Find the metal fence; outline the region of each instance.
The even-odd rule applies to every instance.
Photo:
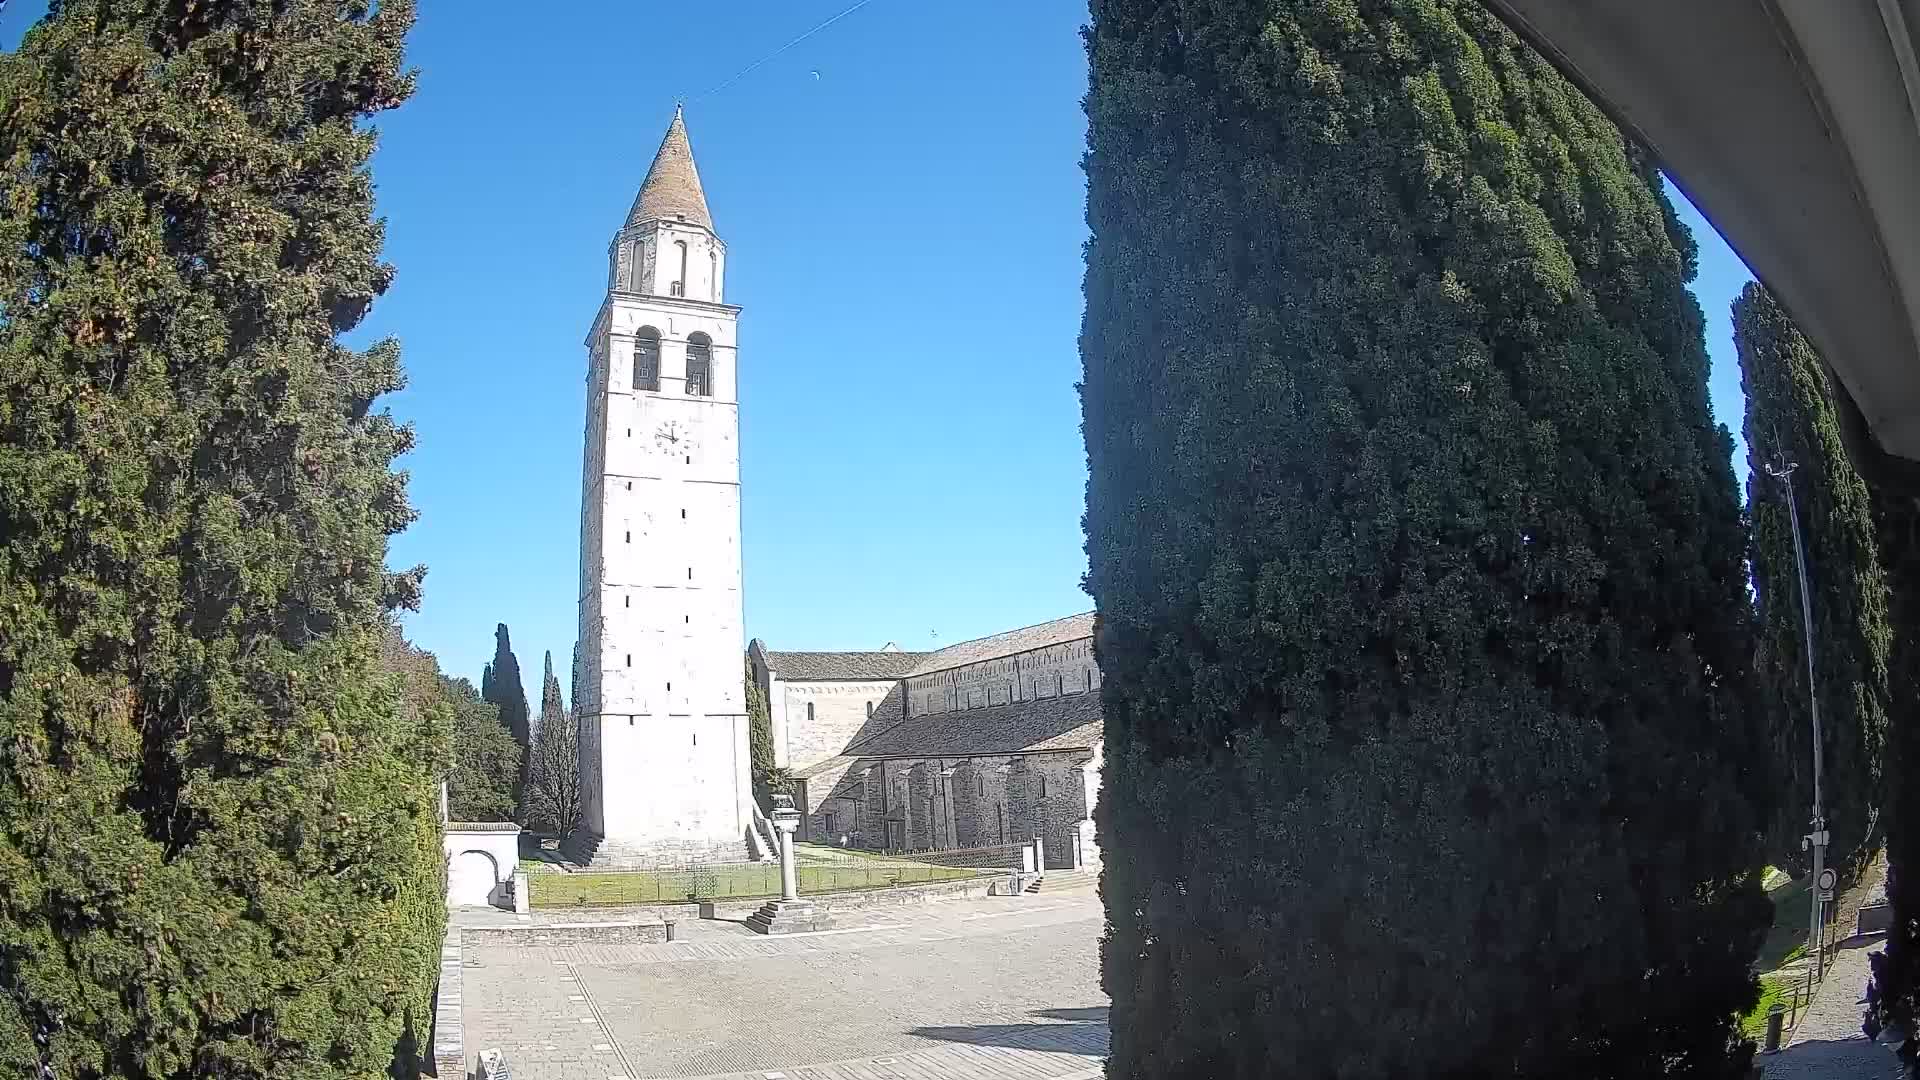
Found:
[[[782,892],[778,862],[736,862],[694,862],[667,868],[531,874],[528,878],[530,906],[546,908],[580,906],[684,903],[775,898]],[[912,853],[872,853],[805,845],[796,851],[796,880],[800,894],[822,894],[976,879],[1010,873],[1020,865],[1018,846],[951,851]]]

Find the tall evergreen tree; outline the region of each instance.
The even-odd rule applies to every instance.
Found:
[[[1815,676],[1822,721],[1824,769],[1823,801],[1830,834],[1829,863],[1848,877],[1859,871],[1880,839],[1876,826],[1882,802],[1888,698],[1887,654],[1891,644],[1886,588],[1868,489],[1845,454],[1831,391],[1818,356],[1765,287],[1751,282],[1732,306],[1733,323],[1746,403],[1753,584],[1760,618],[1755,668],[1759,703],[1769,721],[1771,756],[1776,774],[1771,834],[1774,861],[1786,865],[1801,861],[1800,838],[1808,831],[1812,792],[1812,754],[1803,617],[1785,483],[1766,471],[1786,460],[1797,464],[1793,476],[1813,601]]]
[[[544,654],[544,668],[542,684],[542,701],[539,721],[543,725],[550,719],[557,721],[564,716],[565,710],[558,681],[554,671],[552,656],[550,650]]]
[[[1111,1077],[1734,1077],[1746,1066],[1731,1020],[1757,993],[1747,968],[1769,914],[1757,883],[1759,727],[1731,696],[1752,650],[1730,437],[1710,419],[1702,316],[1686,289],[1695,254],[1652,169],[1590,103],[1471,0],[1094,0],[1090,30],[1089,226],[1083,405],[1090,469],[1086,523],[1106,724],[1103,983],[1112,999]]]
[[[1884,490],[1873,493],[1880,553],[1890,586],[1889,708],[1885,826],[1888,873],[1886,886],[1893,917],[1883,955],[1874,959],[1874,976],[1881,1021],[1901,1024],[1907,1033],[1920,1033],[1920,784],[1913,779],[1920,776],[1920,499]],[[1912,1063],[1910,1047],[1907,1076],[1920,1072]]]
[[[394,342],[355,351],[340,344],[390,282],[368,166],[377,135],[366,121],[411,94],[402,51],[415,10],[410,0],[163,3],[63,0],[0,68],[0,502],[0,1074],[63,1078],[360,1078],[413,1071],[426,1030],[445,908],[435,782],[445,763],[445,718],[406,708],[401,683],[380,667],[385,612],[417,601],[421,571],[386,573],[387,539],[411,520],[403,479],[390,468],[412,435],[374,404],[403,381]]]
[[[747,662],[747,765],[753,774],[753,797],[761,806],[769,807],[773,805],[771,788],[768,783],[774,772],[773,740],[773,711],[767,707],[767,695],[760,692],[760,681],[753,677],[753,660]]]
[[[501,724],[506,727],[522,750],[523,766],[514,789],[516,806],[522,803],[531,743],[531,719],[517,659],[512,649],[508,625],[501,623],[496,626],[496,651],[493,659],[483,673],[483,699],[497,706]]]

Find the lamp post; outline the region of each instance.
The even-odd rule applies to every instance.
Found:
[[[1798,465],[1782,456],[1778,465],[1767,466],[1765,471],[1781,482],[1786,491],[1801,601],[1813,748],[1811,831],[1803,840],[1803,848],[1812,851],[1812,875],[1810,879],[1810,922],[1808,950],[1815,962],[1817,975],[1824,976],[1824,957],[1820,945],[1822,905],[1821,885],[1825,851],[1829,838],[1824,819],[1822,791],[1823,751],[1820,715],[1815,682],[1815,645],[1807,567],[1792,478]]]

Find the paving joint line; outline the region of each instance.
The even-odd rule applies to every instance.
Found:
[[[598,1002],[586,983],[579,975],[574,964],[570,962],[565,964],[567,973],[578,987],[581,994],[602,1034],[622,1067],[622,1076],[633,1078],[639,1075],[619,1038],[615,1034]]]

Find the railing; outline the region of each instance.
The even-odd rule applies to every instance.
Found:
[[[702,862],[656,869],[529,875],[530,905],[540,908],[679,903],[777,898],[781,891],[779,863],[741,862]],[[1011,873],[1019,865],[1017,847],[891,855],[882,855],[803,845],[796,855],[796,879],[800,894],[809,895],[974,880]]]

